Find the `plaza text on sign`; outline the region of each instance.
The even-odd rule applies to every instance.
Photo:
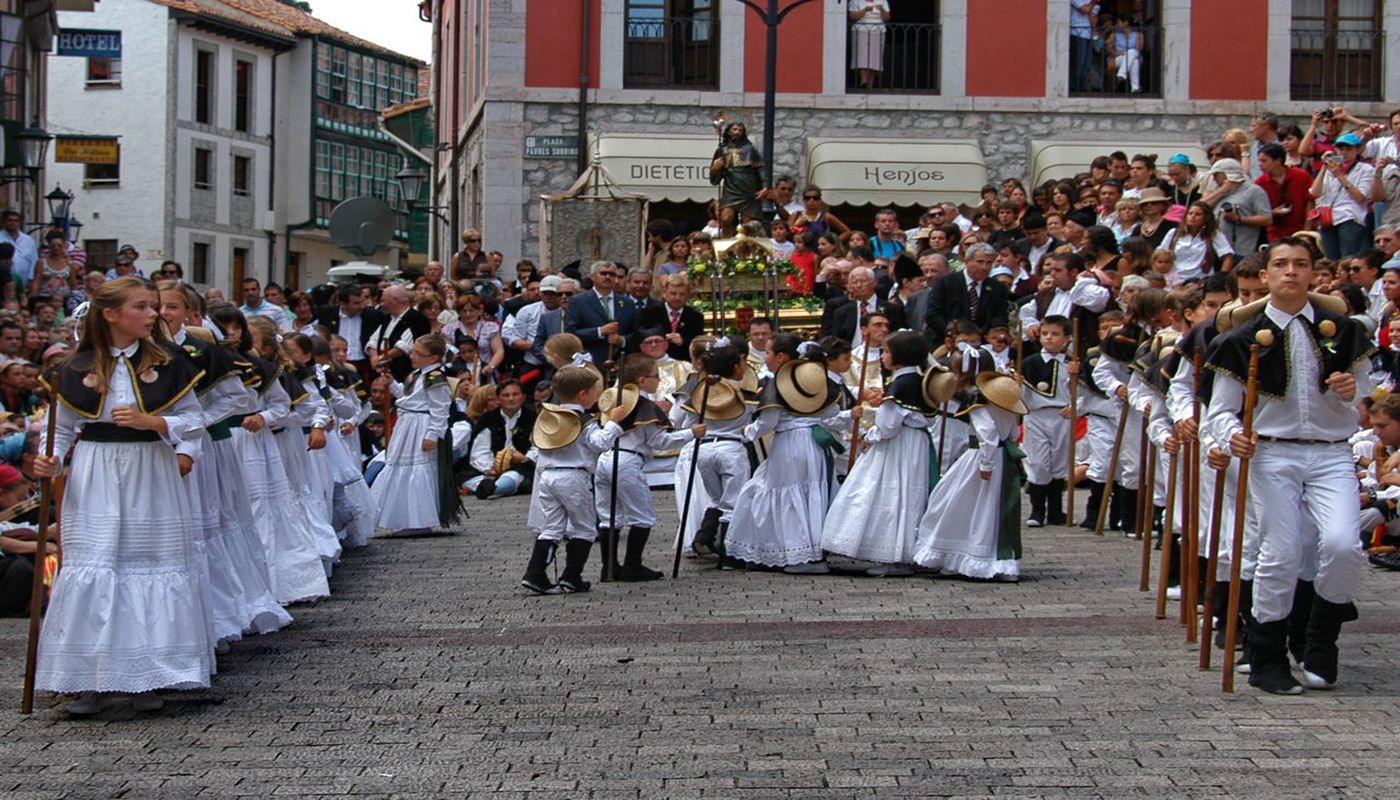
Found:
[[[524,152],[524,158],[577,158],[579,151],[579,138],[575,135],[533,135],[525,137]]]
[[[56,55],[95,58],[120,58],[122,47],[122,31],[68,29],[59,32]]]

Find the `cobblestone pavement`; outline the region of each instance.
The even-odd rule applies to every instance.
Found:
[[[583,798],[994,796],[1396,796],[1400,707],[1395,700],[1400,575],[1366,571],[1360,603],[1363,618],[1343,632],[1343,687],[1293,698],[1266,696],[1240,683],[1237,695],[1221,695],[1218,671],[1201,673],[1176,621],[1154,620],[1150,596],[1137,592],[1138,543],[1052,527],[1026,531],[1025,579],[1016,585],[917,576],[904,579],[715,572],[698,561],[685,561],[679,581],[596,586],[590,595],[533,598],[516,587],[532,541],[523,526],[525,498],[470,504],[472,515],[458,536],[375,542],[339,565],[330,601],[295,609],[292,629],[234,644],[211,691],[169,695],[166,710],[152,716],[117,707],[92,720],[68,720],[62,698],[42,694],[32,717],[18,716],[24,621],[0,620],[0,665],[10,677],[0,695],[0,794],[7,798],[325,795]],[[672,494],[656,492],[664,531],[675,524]],[[652,542],[648,562],[670,566],[664,543]]]

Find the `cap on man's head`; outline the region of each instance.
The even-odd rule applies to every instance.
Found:
[[[1242,182],[1247,181],[1248,177],[1243,170],[1241,163],[1236,159],[1228,158],[1223,158],[1216,161],[1207,172],[1206,175],[1224,174],[1227,180],[1231,182]]]
[[[1192,163],[1189,157],[1183,153],[1176,153],[1168,159],[1168,163],[1180,164],[1190,166]]]
[[[1362,141],[1358,135],[1353,132],[1349,132],[1337,137],[1334,143],[1337,145],[1345,145],[1357,147],[1362,146]]]
[[[557,293],[564,279],[557,275],[547,275],[540,281],[539,288],[541,292],[546,292]]]
[[[123,253],[129,250],[130,251],[135,254],[138,252],[135,246],[130,244],[123,244],[119,249],[118,253]]]

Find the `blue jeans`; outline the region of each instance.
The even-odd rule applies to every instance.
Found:
[[[1092,39],[1070,34],[1070,92],[1088,91],[1090,69],[1093,57]]]
[[[1354,220],[1349,220],[1320,231],[1325,257],[1334,261],[1345,256],[1352,256],[1369,249],[1372,245],[1370,233],[1364,225]]]

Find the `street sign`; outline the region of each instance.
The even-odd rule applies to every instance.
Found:
[[[553,135],[549,136],[531,135],[525,137],[524,150],[524,158],[577,158],[579,151],[579,138],[575,135]]]
[[[120,145],[116,137],[70,137],[60,136],[55,138],[54,157],[57,163],[109,164],[120,164]]]
[[[57,34],[58,41],[55,54],[59,56],[69,56],[95,58],[121,58],[122,41],[122,31],[106,30],[66,29]]]

